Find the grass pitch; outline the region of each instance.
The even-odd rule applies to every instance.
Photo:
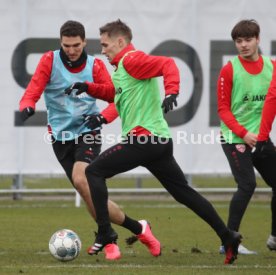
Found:
[[[83,204],[80,208],[76,208],[73,201],[38,201],[22,200],[18,201],[6,200],[0,200],[0,219],[1,223],[0,230],[0,274],[117,274],[208,274],[257,274],[276,274],[276,253],[269,251],[266,247],[266,241],[270,231],[270,207],[269,202],[256,202],[252,201],[245,216],[241,230],[244,237],[243,244],[249,248],[258,251],[258,255],[240,256],[233,266],[223,266],[224,256],[217,253],[220,243],[218,238],[208,225],[196,216],[193,212],[172,200],[145,201],[122,201],[118,203],[129,216],[150,221],[154,233],[160,240],[163,247],[162,256],[155,258],[150,255],[145,247],[139,241],[129,248],[123,240],[131,235],[128,231],[118,226],[113,226],[119,234],[118,243],[122,253],[122,258],[115,262],[105,261],[103,253],[96,256],[90,256],[86,254],[86,248],[94,241],[93,231],[97,229],[95,224],[90,218]],[[78,258],[71,262],[59,262],[50,255],[48,248],[48,242],[52,234],[57,230],[62,228],[68,228],[73,230],[80,236],[82,243],[82,251]],[[213,204],[221,216],[226,220],[229,202],[218,202]]]

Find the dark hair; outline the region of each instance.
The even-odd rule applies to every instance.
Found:
[[[233,40],[235,40],[239,37],[248,38],[254,37],[259,38],[260,31],[260,27],[256,20],[252,19],[248,20],[242,20],[236,24],[232,30],[231,35]]]
[[[67,21],[61,26],[60,31],[60,38],[62,38],[62,36],[73,37],[80,36],[83,41],[85,38],[85,29],[83,25],[79,22],[71,20],[70,20],[68,21]]]
[[[116,21],[114,21],[106,24],[99,29],[100,31],[100,35],[104,34],[102,33],[107,33],[109,37],[112,37],[120,35],[124,36],[127,42],[130,42],[132,39],[132,32],[130,28],[123,22],[119,19]]]

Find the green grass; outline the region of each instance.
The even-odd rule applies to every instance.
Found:
[[[161,201],[123,201],[118,203],[128,215],[139,219],[145,218],[151,222],[155,234],[160,240],[163,246],[162,256],[157,258],[152,257],[141,243],[137,243],[130,247],[125,246],[124,239],[130,235],[128,231],[118,226],[113,226],[119,234],[119,244],[123,256],[119,261],[111,262],[105,260],[102,254],[92,257],[86,254],[85,250],[93,240],[92,233],[96,228],[95,224],[90,218],[83,204],[80,208],[76,208],[73,201],[58,201],[0,200],[0,219],[1,223],[0,230],[0,274],[110,274],[114,275],[119,274],[200,274],[204,275],[223,274],[242,274],[259,275],[276,273],[276,253],[270,252],[266,247],[265,243],[270,231],[270,207],[269,202],[251,202],[242,225],[241,232],[244,236],[243,243],[247,247],[258,251],[259,255],[244,256],[240,255],[233,266],[223,266],[224,256],[217,254],[220,243],[218,238],[209,226],[188,209],[171,200]],[[48,241],[53,232],[62,228],[68,228],[77,232],[81,239],[83,247],[80,256],[72,262],[63,263],[54,259],[48,252]],[[227,214],[229,201],[213,203],[213,204],[225,221]],[[192,248],[198,248],[202,253],[191,253]]]
[[[53,176],[48,177],[34,176],[25,176],[24,178],[23,185],[27,188],[70,188],[71,186],[69,180],[65,177],[57,177]],[[236,185],[232,176],[218,176],[204,175],[206,176],[198,175],[193,175],[192,178],[192,183],[193,187],[203,188],[206,187],[217,187],[215,188],[224,187],[235,187]],[[148,177],[141,179],[141,182],[137,182],[137,178],[122,178],[116,177],[108,180],[108,188],[126,188],[137,187],[140,183],[142,188],[160,188],[161,186],[159,182],[153,177]],[[10,189],[13,183],[13,178],[8,176],[0,176],[0,189]],[[257,187],[267,187],[267,186],[262,179],[258,177],[257,180]]]

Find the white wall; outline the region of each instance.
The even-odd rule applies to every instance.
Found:
[[[18,103],[24,91],[16,82],[12,74],[11,61],[16,47],[22,40],[30,38],[59,38],[59,27],[67,20],[71,19],[80,21],[86,26],[87,39],[99,39],[98,28],[108,22],[119,18],[129,24],[133,31],[134,37],[133,43],[137,48],[149,53],[161,43],[168,40],[177,40],[187,44],[195,50],[199,58],[203,73],[203,89],[199,107],[194,116],[189,122],[179,126],[171,128],[175,143],[175,155],[180,165],[186,173],[222,173],[229,172],[228,164],[219,144],[193,144],[193,135],[200,135],[209,142],[208,135],[218,136],[219,132],[219,127],[209,127],[210,97],[210,74],[211,70],[210,45],[212,40],[231,40],[230,35],[231,30],[235,23],[241,19],[248,18],[255,18],[261,24],[261,50],[266,55],[271,55],[271,42],[276,39],[276,17],[275,12],[276,4],[275,0],[175,0],[168,1],[160,0],[107,0],[103,1],[89,0],[74,1],[70,0],[0,0],[0,34],[1,38],[0,49],[0,69],[1,75],[0,88],[1,92],[0,105],[0,122],[2,133],[0,137],[0,174],[24,172],[22,173],[59,173],[63,172],[55,158],[51,146],[44,141],[44,135],[47,131],[47,127],[14,127],[14,113],[18,108]],[[176,57],[181,73],[181,95],[179,99],[179,108],[188,102],[191,96],[194,85],[194,77],[190,70],[184,62]],[[119,135],[120,131],[120,123],[118,118],[114,125],[105,126],[103,131],[104,135],[111,133]],[[27,69],[29,73],[33,73],[40,55],[29,55],[27,61]],[[177,136],[181,131],[187,133],[188,145],[182,140],[178,145]],[[42,98],[37,105],[37,110],[45,110],[44,102]],[[142,168],[135,172],[145,172]],[[111,72],[111,66],[106,63]],[[104,60],[103,56],[97,56]],[[106,105],[101,103],[101,107]]]

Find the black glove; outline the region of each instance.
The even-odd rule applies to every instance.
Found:
[[[254,157],[260,158],[264,158],[269,156],[273,154],[275,154],[275,147],[273,143],[270,139],[263,141],[257,141],[256,145],[255,146],[255,150],[252,151]]]
[[[88,85],[86,83],[82,82],[76,82],[72,84],[72,85],[65,89],[65,94],[69,95],[71,94],[73,90],[77,90],[76,93],[76,95],[79,95],[84,92],[87,92],[88,88]]]
[[[100,114],[96,114],[98,115],[84,115],[84,122],[86,127],[92,130],[94,130],[96,128],[101,127],[102,124],[106,124],[107,122],[105,118]]]
[[[24,122],[25,121],[36,112],[34,110],[32,107],[27,107],[21,111],[20,114],[21,120]]]
[[[163,108],[164,113],[166,113],[170,111],[171,110],[173,110],[174,106],[177,106],[177,101],[176,99],[178,95],[176,94],[172,94],[167,96],[166,95],[165,99],[164,99],[161,107]]]

